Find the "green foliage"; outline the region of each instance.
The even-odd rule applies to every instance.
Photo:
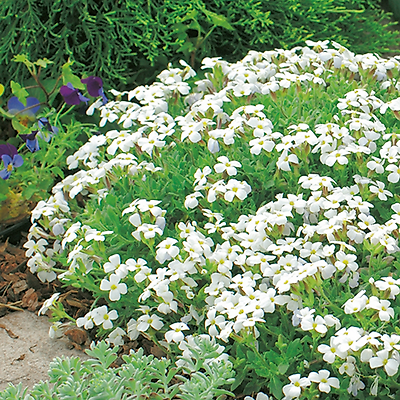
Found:
[[[178,348],[186,354],[186,348],[197,336],[207,334],[225,343],[237,377],[228,389],[247,396],[261,390],[274,398],[331,398],[361,392],[358,398],[371,399],[377,387],[382,398],[398,391],[399,364],[398,359],[400,296],[398,229],[400,211],[398,151],[400,141],[399,110],[400,65],[397,58],[383,59],[370,54],[356,55],[338,43],[318,43],[288,51],[250,52],[243,60],[232,64],[222,60],[203,60],[209,71],[199,81],[190,67],[170,68],[158,75],[159,81],[124,93],[112,92],[118,99],[99,106],[102,127],[107,126],[107,134],[93,136],[68,162],[70,169],[81,168],[54,188],[52,197],[34,210],[42,230],[43,247],[29,260],[33,263],[61,242],[50,258],[57,265],[33,264],[33,272],[57,272],[63,282],[91,293],[96,300],[86,315],[77,319],[76,323],[117,345],[141,335],[167,351],[173,363]],[[219,350],[211,346],[200,354],[195,347],[189,360],[179,360],[175,363],[192,377],[180,387],[184,399],[223,397],[224,392],[210,393],[209,388],[219,384],[219,364],[210,365],[208,359],[218,359]],[[139,368],[125,373],[133,377],[132,387],[139,392],[149,360],[142,360]],[[73,318],[56,305],[49,305],[55,322]],[[64,221],[62,233],[52,233],[53,220]],[[164,384],[161,377],[151,381],[166,386],[171,382],[169,373]],[[55,201],[60,207],[51,215],[46,215]],[[36,238],[25,247],[39,246]]]
[[[78,74],[99,74],[108,79],[109,83],[150,83],[157,72],[165,68],[168,62],[177,62],[181,57],[196,67],[204,56],[221,56],[230,61],[243,57],[249,49],[263,51],[272,48],[289,48],[301,44],[306,40],[334,40],[359,53],[374,52],[383,53],[398,42],[398,34],[387,30],[382,23],[384,17],[379,0],[283,0],[237,0],[233,2],[228,0],[140,0],[136,1],[92,0],[2,0],[0,7],[0,25],[2,33],[0,40],[0,76],[6,76],[20,82],[28,76],[20,65],[11,61],[16,54],[27,54],[30,60],[46,57],[54,63],[48,67],[50,75],[69,59],[74,60]]]
[[[10,97],[16,97],[26,108],[10,114],[10,110],[6,111],[3,107],[8,107],[6,97],[0,104],[0,113],[6,120],[2,123],[11,130],[11,125],[14,130],[6,142],[0,138],[0,144],[9,144],[15,146],[22,155],[24,162],[22,166],[14,169],[10,177],[6,180],[0,179],[0,224],[7,223],[17,218],[27,217],[37,202],[48,197],[51,188],[57,180],[65,177],[63,167],[67,156],[73,153],[82,143],[81,139],[86,139],[97,126],[92,123],[86,123],[87,117],[73,112],[75,107],[68,107],[66,103],[60,104],[57,98],[61,84],[71,82],[77,88],[84,90],[85,86],[81,83],[80,78],[73,73],[71,69],[72,61],[66,63],[59,68],[58,75],[44,78],[43,70],[53,63],[46,58],[31,62],[26,55],[18,55],[14,57],[15,64],[22,65],[29,73],[33,84],[25,87],[12,80],[10,84]],[[33,152],[28,148],[22,135],[28,135],[41,131],[35,136],[38,141],[39,150]],[[32,115],[26,114],[26,110],[33,109],[27,106],[27,98],[33,96],[38,101],[37,108],[41,109]],[[48,121],[49,127],[42,122]],[[5,88],[1,84],[0,91]],[[0,162],[1,168],[4,163]]]
[[[171,367],[171,362],[164,358],[158,359],[151,355],[145,356],[142,349],[123,356],[125,363],[116,369],[109,366],[117,357],[117,347],[110,349],[108,344],[103,341],[96,344],[92,343],[91,348],[85,352],[93,358],[83,361],[77,357],[66,357],[56,358],[50,363],[49,370],[50,381],[37,383],[28,394],[27,389],[22,389],[22,385],[15,386],[10,384],[8,388],[0,393],[0,400],[41,400],[45,399],[74,400],[120,400],[124,399],[151,398],[157,400],[179,398],[186,400],[210,400],[219,398],[224,394],[231,395],[232,393],[222,388],[231,382],[234,374],[230,361],[216,360],[219,355],[216,351],[220,346],[206,338],[197,337],[192,344],[188,343],[188,350],[196,349],[196,355],[203,359],[210,355],[210,347],[214,350],[212,356],[205,365],[192,362],[191,358],[182,356],[180,360],[200,366],[187,372],[178,367]],[[185,382],[172,383],[174,378]],[[177,373],[183,372],[184,376]]]

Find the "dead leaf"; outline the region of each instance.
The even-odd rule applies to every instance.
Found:
[[[70,341],[79,345],[83,345],[87,340],[88,339],[88,335],[86,331],[82,329],[76,328],[72,328],[67,330],[64,332],[65,337],[66,335]]]
[[[86,307],[82,302],[76,299],[70,299],[66,298],[65,300],[68,305],[79,308]]]

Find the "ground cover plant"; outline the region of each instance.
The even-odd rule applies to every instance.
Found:
[[[57,292],[45,302],[40,312],[53,311],[53,336],[62,331],[61,324],[70,321],[115,345],[142,335],[165,350],[173,362],[186,343],[199,335],[207,335],[223,344],[236,373],[234,382],[224,387],[236,394],[280,399],[305,398],[395,398],[399,396],[400,332],[398,325],[400,291],[398,229],[400,211],[399,182],[399,58],[382,59],[372,54],[356,55],[336,42],[307,42],[307,46],[288,50],[252,51],[242,60],[232,64],[216,57],[203,60],[204,79],[199,79],[188,64],[162,71],[156,83],[124,92],[113,91],[114,101],[95,103],[87,113],[100,113],[100,126],[108,129],[105,134],[95,134],[66,162],[73,173],[53,187],[50,199],[39,202],[32,214],[32,227],[26,245],[29,268],[43,281],[59,280],[94,295],[93,307],[78,319],[66,314]]]
[[[164,358],[160,359],[144,355],[142,349],[124,356],[124,363],[119,367],[111,367],[112,363],[116,360],[118,347],[110,349],[108,344],[103,341],[96,344],[92,344],[90,349],[86,351],[92,358],[83,362],[77,357],[68,358],[64,357],[54,359],[50,364],[49,374],[50,380],[36,384],[32,390],[23,389],[21,384],[17,386],[10,386],[0,393],[0,399],[9,400],[77,399],[117,400],[143,398],[162,399],[205,400],[222,399],[226,395],[231,393],[221,388],[233,380],[232,363],[227,359],[228,355],[224,351],[224,347],[207,337],[199,336],[185,343],[185,348],[175,365],[171,365],[171,361]]]
[[[3,0],[0,5],[0,26],[3,33],[0,38],[0,75],[19,82],[27,76],[24,68],[11,62],[14,55],[26,54],[31,61],[46,57],[55,63],[49,67],[49,75],[56,75],[59,67],[70,58],[75,61],[76,72],[82,75],[92,75],[107,76],[107,82],[137,84],[153,82],[156,74],[166,68],[168,62],[177,62],[181,57],[197,68],[204,56],[222,56],[232,61],[242,58],[249,49],[263,51],[272,48],[290,48],[304,43],[306,39],[319,40],[329,37],[359,53],[388,51],[389,47],[397,45],[399,38],[398,33],[389,31],[382,20],[388,15],[382,12],[380,0],[319,0],[317,4],[312,0],[238,0],[233,2],[224,0],[140,0],[136,1],[92,0]],[[1,82],[7,87],[9,82]]]

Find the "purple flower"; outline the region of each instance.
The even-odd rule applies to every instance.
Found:
[[[89,76],[89,77],[82,79],[81,80],[82,83],[87,85],[87,89],[90,96],[94,97],[98,97],[101,96],[103,100],[103,104],[107,104],[108,100],[105,95],[103,89],[103,83],[101,78],[94,76]]]
[[[15,146],[9,144],[0,145],[0,156],[3,162],[5,169],[0,171],[0,177],[4,180],[8,180],[11,175],[12,170],[17,167],[20,167],[24,162],[21,156],[17,154],[17,150]]]
[[[39,136],[47,142],[49,142],[51,138],[59,132],[58,128],[54,126],[51,126],[47,118],[43,117],[38,119],[38,124],[39,130],[38,132]]]
[[[70,82],[66,84],[68,85],[61,86],[60,91],[60,92],[64,99],[65,103],[69,104],[70,105],[78,105],[82,102],[88,103],[89,99],[89,98],[83,96],[78,89],[74,88],[72,84]]]
[[[27,127],[29,121],[35,121],[35,114],[39,111],[40,107],[38,104],[40,103],[38,99],[33,97],[28,97],[26,100],[27,105],[25,106],[19,101],[17,97],[11,97],[8,102],[7,105],[9,113],[13,115],[18,114],[17,116],[18,122]]]
[[[40,150],[40,149],[37,137],[35,136],[37,135],[39,131],[37,130],[35,131],[33,131],[29,134],[20,134],[20,136],[25,142],[27,147],[32,153],[37,151]]]

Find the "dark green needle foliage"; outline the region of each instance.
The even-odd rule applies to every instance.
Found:
[[[52,66],[55,70],[69,59],[75,61],[74,68],[78,74],[94,74],[105,77],[114,86],[141,84],[152,82],[156,74],[167,66],[168,62],[175,63],[182,58],[197,68],[204,56],[220,56],[230,61],[242,58],[249,49],[261,51],[273,48],[291,48],[297,45],[303,45],[306,39],[316,40],[331,39],[341,43],[357,53],[377,52],[382,55],[398,42],[399,36],[382,25],[383,14],[379,0],[171,0],[1,0],[0,5],[0,74],[3,85],[8,86],[8,80],[23,81],[25,70],[11,60],[15,54],[27,54],[29,59],[33,60],[45,57],[55,62]],[[49,68],[47,72],[50,76],[53,71]]]

